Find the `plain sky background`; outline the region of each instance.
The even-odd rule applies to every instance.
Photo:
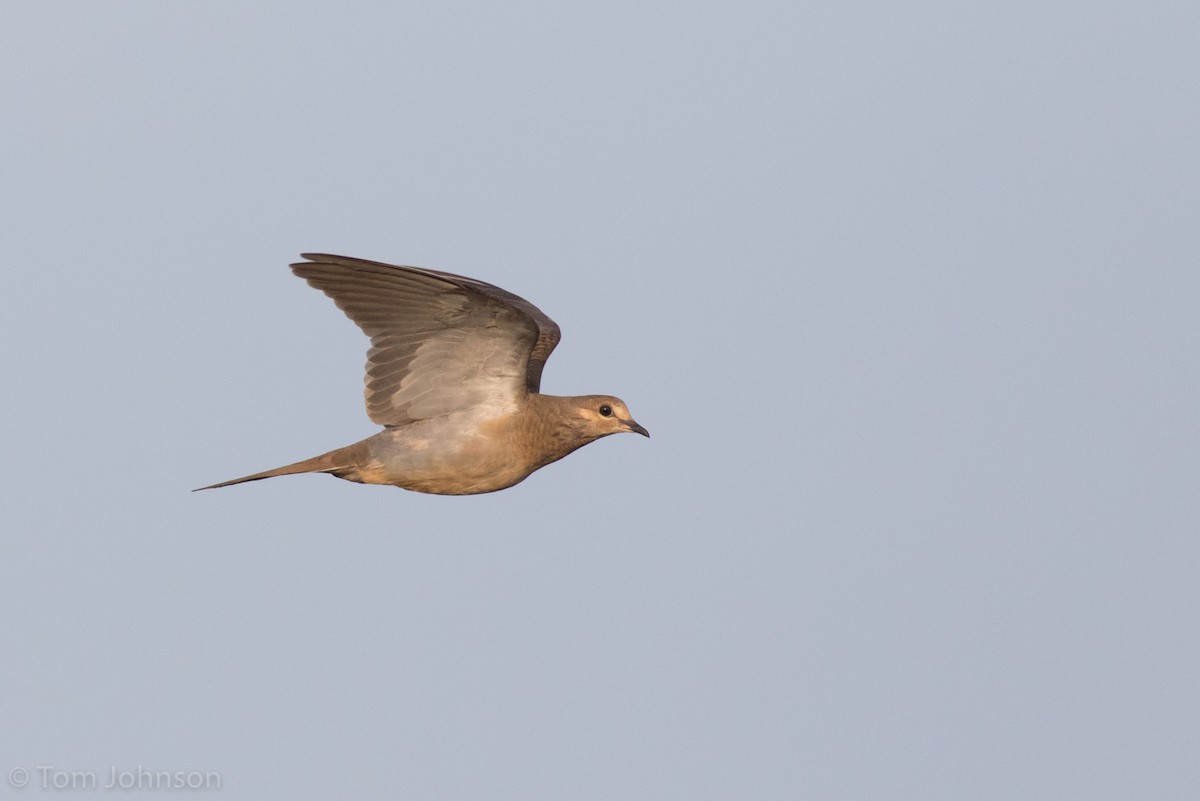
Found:
[[[43,798],[37,767],[107,775],[110,770],[218,771],[224,799],[947,799],[1189,799],[1200,797],[1200,11],[1194,2],[1038,2],[1006,3],[5,3],[0,9],[0,216],[3,232],[0,608],[0,797]],[[497,495],[446,499],[304,475],[194,495],[191,488],[304,458],[373,433],[360,398],[365,337],[285,266],[306,249],[426,266],[482,278],[526,297],[560,322],[565,336],[543,376],[550,394],[617,393],[654,436],[606,438]],[[34,772],[23,791],[9,787],[13,767]]]

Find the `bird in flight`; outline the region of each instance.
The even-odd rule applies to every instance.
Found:
[[[439,271],[323,254],[302,254],[306,261],[290,265],[294,273],[330,297],[371,340],[366,363],[365,396],[368,417],[385,428],[367,439],[300,462],[200,488],[211,489],[289,474],[324,473],[358,483],[391,485],[420,492],[451,495],[487,493],[515,485],[535,471],[604,436],[628,431],[649,437],[647,430],[633,420],[624,401],[606,394],[565,397],[540,394],[540,381],[544,364],[559,341],[560,330],[553,320],[527,301],[492,284]]]

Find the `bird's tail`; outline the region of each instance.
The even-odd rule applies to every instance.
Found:
[[[361,449],[362,443],[357,444],[326,453],[309,459],[269,470],[199,488],[193,491],[207,490],[284,475],[319,472],[339,474],[356,465],[355,458],[359,455],[354,449]]]

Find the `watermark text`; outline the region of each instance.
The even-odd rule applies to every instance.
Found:
[[[72,791],[93,792],[180,791],[209,791],[223,789],[224,780],[220,772],[211,770],[155,770],[139,765],[128,767],[113,765],[100,771],[67,769],[52,765],[39,764],[29,768],[21,766],[11,767],[7,774],[8,785],[15,789],[29,789],[60,792]]]

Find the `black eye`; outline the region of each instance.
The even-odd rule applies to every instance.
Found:
[[[613,411],[610,405],[606,404],[602,404],[598,409],[600,416],[608,417],[612,415]]]

